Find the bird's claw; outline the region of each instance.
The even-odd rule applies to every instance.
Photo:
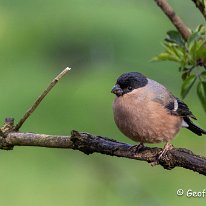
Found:
[[[158,154],[158,156],[156,160],[152,162],[151,161],[151,166],[155,166],[159,164],[160,159],[170,150],[174,148],[172,144],[168,143],[167,142],[164,146],[164,147]]]
[[[172,144],[168,143],[166,143],[163,149],[159,154],[157,159],[160,160],[168,151],[173,149],[174,148]]]

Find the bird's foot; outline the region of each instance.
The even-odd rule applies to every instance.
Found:
[[[167,142],[164,146],[163,150],[159,153],[158,159],[159,161],[162,157],[164,155],[170,150],[172,150],[174,148],[173,145]]]
[[[135,152],[136,153],[140,152],[144,147],[143,143],[139,143],[141,144],[131,146],[130,149],[131,150]]]
[[[164,149],[163,147],[162,151],[159,152],[157,159],[153,162],[151,162],[151,166],[154,166],[159,164],[159,160],[170,150],[174,148],[173,145],[167,142],[164,146]]]

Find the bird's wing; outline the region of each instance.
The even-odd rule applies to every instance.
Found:
[[[157,82],[153,81],[154,80],[149,80],[148,83],[149,83],[148,87],[149,89],[153,94],[154,95],[152,100],[159,103],[168,110],[168,112],[172,115],[174,115],[184,117],[190,117],[194,119],[196,119],[196,118],[189,109],[187,105],[179,99],[173,95],[162,85]]]
[[[185,117],[190,117],[194,119],[196,119],[196,118],[192,113],[186,104],[176,97],[175,97],[171,99],[171,101],[167,102],[169,103],[165,105],[165,108],[173,115]]]

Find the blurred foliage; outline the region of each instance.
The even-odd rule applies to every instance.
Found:
[[[127,0],[114,0],[110,1],[98,0],[64,0],[60,1],[48,0],[41,1],[23,0],[0,0],[0,88],[1,94],[0,103],[1,107],[0,114],[2,123],[5,117],[12,116],[18,121],[31,104],[57,73],[67,66],[71,66],[72,70],[65,78],[61,80],[22,127],[21,131],[41,133],[69,135],[72,129],[89,132],[98,135],[107,136],[125,142],[135,144],[119,132],[114,123],[111,105],[114,97],[110,92],[118,76],[123,72],[138,71],[163,84],[178,96],[181,85],[181,79],[174,65],[163,62],[154,65],[149,60],[154,54],[162,51],[159,43],[164,37],[165,32],[171,28],[171,24],[153,1]],[[176,192],[178,188],[202,191],[205,187],[205,177],[187,170],[179,168],[167,171],[160,167],[151,167],[148,163],[96,154],[87,156],[77,151],[56,149],[16,147],[13,151],[0,151],[0,159],[1,165],[0,204],[6,206],[37,206],[54,206],[58,205],[93,206],[158,205],[205,205],[205,198],[196,198],[177,197]],[[184,147],[190,149],[196,154],[206,155],[206,137],[198,137],[183,129],[172,143],[177,147]],[[174,8],[192,28],[203,21],[202,17],[191,1],[169,0]],[[192,92],[186,102],[198,119],[198,124],[206,129],[205,118],[202,108],[198,106],[195,92]],[[154,146],[162,147],[162,143]]]
[[[206,26],[201,25],[194,31],[193,31],[191,35],[187,41],[184,40],[179,32],[174,30],[167,32],[167,36],[165,40],[164,45],[165,51],[152,59],[155,61],[171,61],[179,63],[179,70],[182,74],[182,79],[183,81],[181,91],[181,95],[184,99],[189,92],[196,81],[198,79],[197,89],[197,93],[203,107],[206,113]]]

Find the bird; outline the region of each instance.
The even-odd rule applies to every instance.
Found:
[[[136,146],[137,152],[144,147],[144,143],[165,143],[165,145],[159,157],[159,158],[174,146],[169,143],[177,134],[182,127],[187,129],[199,136],[206,134],[206,131],[200,128],[200,127],[193,123],[191,119],[197,119],[193,114],[185,103],[175,96],[164,86],[156,81],[148,78],[144,75],[138,72],[127,72],[119,76],[111,91],[116,96],[112,105],[114,120],[120,131],[126,136],[134,141],[140,143]]]

